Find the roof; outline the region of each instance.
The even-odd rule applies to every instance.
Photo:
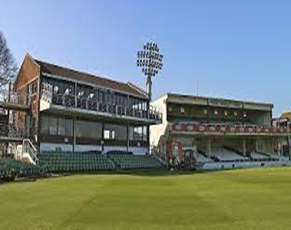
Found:
[[[280,118],[285,119],[291,119],[291,111],[287,111],[283,113]]]
[[[183,97],[196,98],[207,99],[222,100],[238,102],[249,103],[253,103],[272,106],[274,105],[271,103],[258,102],[252,101],[248,101],[233,99],[228,98],[214,97],[198,96],[185,94],[171,93],[167,93],[168,96],[178,96]]]
[[[160,98],[167,97],[167,101],[170,102],[178,102],[188,104],[197,104],[214,106],[225,107],[239,108],[252,109],[257,109],[262,110],[271,111],[273,107],[273,104],[269,103],[265,103],[248,101],[238,100],[234,99],[220,98],[201,96],[183,94],[175,93],[171,93],[171,92],[163,95],[156,99],[155,101],[159,100]]]
[[[46,73],[48,74],[57,76],[71,80],[87,83],[118,91],[119,91],[146,99],[148,99],[147,93],[132,83],[124,83],[113,80],[106,78],[100,77],[92,74],[86,73],[72,69],[45,62],[40,60],[34,59],[39,66],[40,64],[40,66],[42,73]]]

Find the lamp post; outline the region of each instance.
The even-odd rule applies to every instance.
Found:
[[[146,86],[149,99],[150,102],[152,98],[152,77],[153,77],[158,74],[158,72],[162,69],[163,65],[162,61],[164,56],[160,54],[158,45],[155,43],[147,43],[147,44],[143,46],[143,50],[137,52],[137,67],[141,67],[143,73],[147,78]]]

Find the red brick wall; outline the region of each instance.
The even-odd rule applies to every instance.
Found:
[[[39,108],[39,85],[40,77],[39,79],[40,73],[40,68],[38,64],[33,60],[33,58],[28,55],[26,55],[21,67],[14,85],[14,89],[21,98],[21,100],[27,100],[28,96],[28,85],[33,82],[36,81],[37,85],[37,93],[32,97],[31,102],[31,108],[30,112],[29,112],[32,118],[31,121],[31,137],[33,137],[38,134],[38,126],[39,112],[38,114]],[[25,113],[23,112],[18,112],[17,115],[17,124],[20,126],[24,127],[25,125]]]

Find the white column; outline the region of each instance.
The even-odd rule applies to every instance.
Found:
[[[193,142],[193,146],[192,146],[196,155],[197,151],[198,153],[198,143],[194,137]]]
[[[276,141],[277,147],[277,154],[280,155],[281,155],[280,150],[281,144],[280,146],[280,141],[279,137]]]
[[[209,136],[207,144],[207,154],[210,158],[211,154],[211,139]]]
[[[243,155],[246,156],[246,150],[247,152],[246,145],[246,138],[243,138]]]
[[[76,140],[76,118],[74,115],[73,120],[73,152],[75,152]]]
[[[291,149],[291,136],[288,136],[287,138],[287,142],[288,150],[289,157],[290,159]]]

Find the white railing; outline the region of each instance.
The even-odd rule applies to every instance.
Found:
[[[41,99],[42,100],[48,103],[52,103],[52,85],[48,83],[44,83],[46,82],[42,83]]]
[[[33,162],[32,163],[36,164],[38,161],[37,154],[37,150],[33,144],[30,140],[31,139],[24,139],[22,143],[22,155],[26,154],[30,154],[29,155],[31,158]]]

